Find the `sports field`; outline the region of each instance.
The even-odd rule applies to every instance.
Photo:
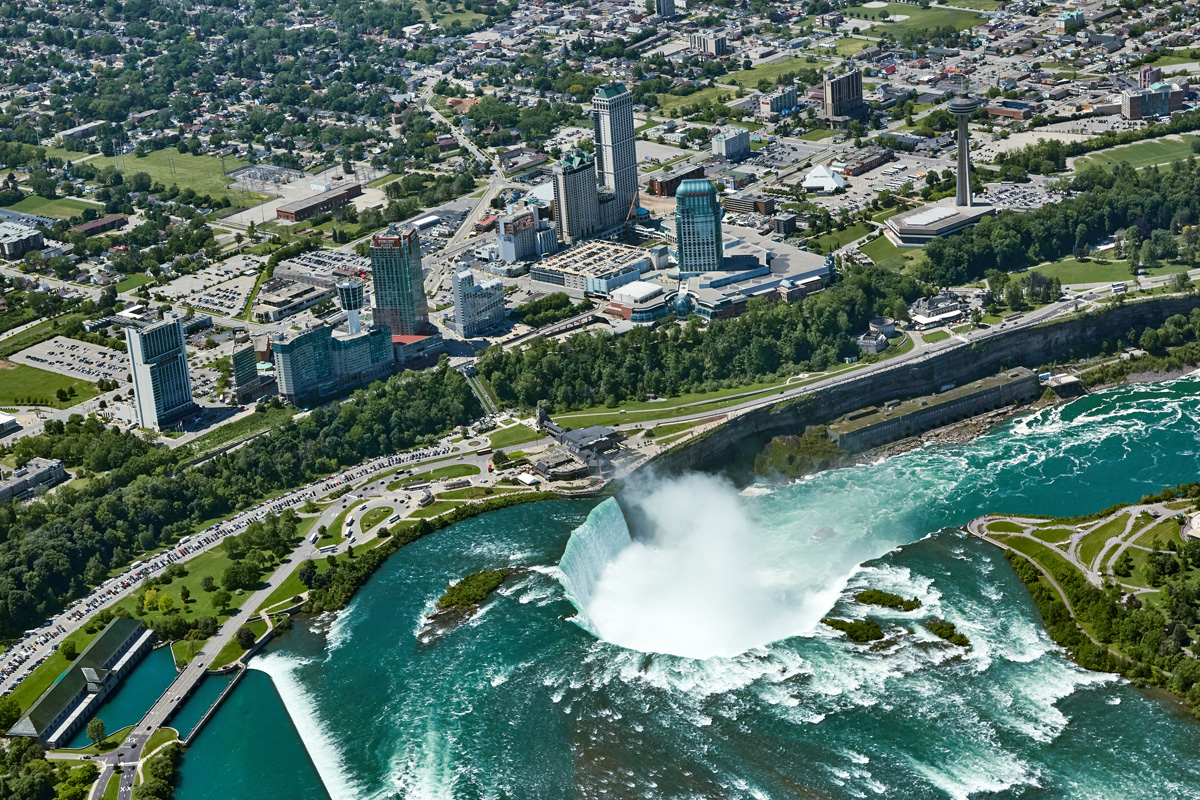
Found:
[[[876,21],[875,25],[864,31],[864,35],[873,35],[885,31],[898,36],[905,33],[932,29],[949,26],[957,30],[965,30],[984,22],[984,17],[976,11],[939,7],[921,8],[920,6],[898,3],[887,3],[886,8],[867,8],[861,5],[845,8],[844,12],[847,16]],[[881,23],[881,15],[885,10],[890,17]],[[905,17],[897,21],[896,17]]]
[[[0,406],[38,405],[65,408],[99,395],[95,385],[81,378],[72,378],[53,372],[37,369],[26,365],[0,360]],[[64,402],[57,399],[56,392],[60,389],[69,390],[73,388],[76,394]]]
[[[82,211],[90,209],[103,213],[103,205],[74,198],[64,197],[49,199],[36,195],[30,195],[8,208],[16,211],[59,219],[66,219],[80,215]]]
[[[1195,153],[1192,148],[1193,143],[1198,137],[1194,135],[1166,137],[1113,148],[1078,158],[1074,163],[1075,170],[1080,171],[1090,166],[1108,168],[1122,162],[1127,162],[1136,168],[1169,163],[1186,159]]]

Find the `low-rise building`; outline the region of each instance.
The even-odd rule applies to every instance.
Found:
[[[1122,93],[1122,117],[1131,120],[1165,116],[1177,111],[1182,110],[1184,99],[1189,90],[1187,83],[1161,82],[1152,85],[1148,88],[1127,90]]]
[[[144,628],[141,622],[128,617],[115,617],[75,659],[61,676],[33,704],[7,734],[33,738],[46,747],[57,748],[67,745],[141,658],[152,648],[154,633]]]
[[[4,475],[0,482],[0,505],[30,496],[39,488],[54,486],[68,478],[61,460],[33,457],[22,466],[8,473],[0,473]],[[5,416],[15,427],[16,423],[14,418]]]
[[[14,260],[22,258],[28,252],[42,249],[45,241],[42,232],[38,229],[10,222],[0,222],[0,254],[6,259]]]
[[[533,280],[590,295],[608,296],[614,289],[636,280],[645,271],[649,269],[649,260],[645,251],[637,247],[600,240],[591,240],[544,259],[531,266],[530,275]]]
[[[352,183],[299,200],[281,205],[276,210],[277,218],[291,222],[302,221],[350,203],[352,199],[362,195],[362,186],[357,183]]]
[[[83,223],[70,229],[73,232],[81,233],[87,236],[95,235],[115,229],[123,227],[127,224],[128,219],[125,215],[117,214],[111,214],[88,222]]]
[[[257,322],[264,323],[279,321],[317,304],[334,296],[334,289],[311,283],[303,283],[280,278],[275,278],[263,284],[252,306],[252,316]]]
[[[704,167],[697,165],[686,164],[671,170],[664,170],[653,175],[649,180],[648,189],[651,195],[660,196],[674,196],[680,184],[685,180],[700,179],[705,176]]]

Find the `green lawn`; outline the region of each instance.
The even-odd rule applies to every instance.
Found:
[[[871,45],[871,42],[865,39],[846,37],[838,39],[835,46],[831,48],[821,47],[814,47],[815,51],[827,54],[831,53],[843,57],[848,57],[856,55],[864,49]]]
[[[859,250],[873,260],[876,265],[889,269],[902,270],[919,260],[923,254],[923,249],[918,247],[897,247],[886,236],[882,235],[872,241],[860,246]],[[894,210],[889,209],[887,213],[889,217]]]
[[[144,751],[147,754],[153,753],[156,748],[178,739],[178,733],[173,728],[167,727],[163,727],[155,730],[148,741]]]
[[[777,61],[758,65],[749,70],[743,70],[735,72],[720,79],[721,83],[752,88],[756,87],[759,81],[765,78],[774,84],[783,75],[797,72],[803,69],[812,69],[819,70],[830,62],[815,59],[811,62],[805,57],[793,57]]]
[[[154,282],[154,278],[145,274],[138,273],[129,276],[116,284],[116,289],[118,293],[122,293],[130,291],[146,284]]]
[[[1032,535],[1041,540],[1048,543],[1060,543],[1068,540],[1075,531],[1059,528],[1051,528],[1049,529],[1033,529]]]
[[[1004,4],[1005,0],[942,0],[941,5],[944,5],[990,12],[995,10]]]
[[[529,442],[542,438],[545,434],[535,431],[524,424],[520,424],[502,429],[491,435],[490,440],[491,447],[497,449]]]
[[[7,207],[15,211],[60,219],[67,219],[79,215],[85,210],[91,209],[102,214],[104,209],[103,205],[74,198],[64,197],[49,199],[36,195],[28,195],[20,201]]]
[[[1080,171],[1091,166],[1109,168],[1123,162],[1129,162],[1133,167],[1138,168],[1184,160],[1193,155],[1192,144],[1198,137],[1193,135],[1172,136],[1130,144],[1094,153],[1078,158],[1074,163],[1075,170]]]
[[[925,333],[921,334],[923,341],[928,344],[939,342],[948,339],[950,336],[949,332],[942,330],[936,330],[929,333]]]
[[[832,130],[819,128],[807,131],[795,138],[808,141],[820,141],[834,136],[836,132]]]
[[[454,501],[436,500],[428,506],[415,510],[410,516],[414,518],[429,518],[434,517],[458,507],[462,503]]]
[[[1000,535],[993,538],[1003,542],[1010,547],[1032,558],[1040,563],[1053,573],[1056,566],[1066,565],[1074,570],[1075,568],[1063,555],[1049,547],[1019,536],[1005,535]]]
[[[959,31],[968,29],[984,22],[984,17],[975,11],[946,8],[924,8],[914,5],[898,3],[888,3],[886,8],[866,8],[862,6],[856,6],[843,9],[845,16],[866,19],[872,19],[877,23],[863,33],[869,36],[885,30],[894,36],[899,37],[908,32],[919,32],[947,26]],[[885,22],[880,23],[880,14],[885,10],[893,19]],[[898,21],[893,20],[900,15],[908,18]]]
[[[657,425],[647,430],[645,434],[645,438],[653,438],[669,436],[696,426],[701,423],[698,421],[686,421],[682,422],[663,425]]]
[[[119,747],[124,740],[132,730],[134,726],[131,725],[109,734],[100,742],[76,749],[61,749],[53,752],[67,753],[84,755],[91,754],[93,755],[108,752]]]
[[[229,665],[238,659],[247,651],[238,644],[235,637],[225,645],[213,660],[210,669],[217,669]],[[257,618],[245,625],[255,633],[256,640],[262,636],[267,630],[267,625],[265,621]]]
[[[1121,535],[1124,531],[1130,516],[1126,513],[1118,516],[1085,536],[1080,543],[1078,550],[1079,561],[1090,567],[1109,539]]]
[[[1162,547],[1166,548],[1173,540],[1177,545],[1182,541],[1180,535],[1180,523],[1172,518],[1168,518],[1159,522],[1149,529],[1136,537],[1134,544],[1153,549],[1155,540],[1159,539]]]
[[[223,622],[249,598],[249,593],[233,594],[229,608],[224,610],[216,608],[213,599],[217,591],[205,592],[201,585],[204,577],[211,576],[219,589],[222,575],[232,561],[220,548],[199,555],[186,562],[187,575],[168,584],[155,586],[159,596],[169,595],[175,603],[171,614],[179,614],[189,620],[205,617],[214,617]],[[113,608],[125,608],[135,618],[149,624],[165,615],[156,608],[139,617],[135,615],[136,602],[132,595],[115,604]],[[190,597],[186,606],[181,599],[181,589],[185,586],[189,589]]]
[[[385,506],[372,509],[363,515],[361,522],[361,529],[365,532],[369,531],[389,516],[394,512],[394,508],[390,506]]]
[[[1019,533],[1023,530],[1022,526],[1013,522],[1005,520],[992,522],[988,526],[988,531],[995,533]]]
[[[0,360],[0,405],[42,405],[60,408],[67,408],[99,394],[94,384],[81,378],[74,378],[21,364]],[[58,400],[56,393],[59,389],[76,392],[65,401]]]
[[[515,487],[493,487],[475,486],[442,492],[437,495],[437,499],[452,500],[467,500],[480,499],[500,494],[509,493],[522,490]]]
[[[706,100],[716,103],[735,99],[736,93],[733,89],[718,87],[707,87],[688,95],[682,96],[664,93],[658,95],[658,102],[662,111],[666,112],[676,108],[698,104]]]
[[[151,152],[143,158],[125,157],[124,162],[124,173],[130,175],[139,172],[150,174],[151,179],[167,187],[175,184],[181,189],[191,188],[199,195],[209,195],[213,197],[228,197],[235,206],[250,206],[262,201],[266,196],[228,188],[232,181],[226,174],[248,165],[244,160],[227,157],[223,159],[212,156],[180,154],[174,147]],[[115,165],[115,159],[100,156],[88,162],[99,169]]]
[[[808,243],[808,249],[813,252],[827,253],[840,248],[866,235],[871,230],[865,222],[857,222],[841,231],[833,231],[810,239]]]
[[[1060,261],[1037,266],[1032,269],[1050,278],[1057,277],[1065,285],[1098,283],[1127,282],[1133,280],[1127,261],[1104,261],[1094,260],[1080,261],[1072,257]],[[1186,266],[1181,264],[1168,264],[1147,271],[1150,276],[1154,276],[1186,271]]]
[[[452,464],[407,476],[388,485],[388,491],[394,491],[404,485],[416,482],[472,476],[480,473],[480,469],[474,465],[468,464]]]
[[[177,640],[171,644],[172,653],[177,667],[181,669],[188,664],[202,648],[206,640],[197,640],[193,642],[182,640]]]

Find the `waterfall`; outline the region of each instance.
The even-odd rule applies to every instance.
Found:
[[[608,498],[593,509],[583,524],[572,533],[558,565],[568,598],[579,612],[578,624],[596,634],[585,609],[592,597],[593,589],[604,571],[620,552],[633,542],[622,510],[615,498]]]

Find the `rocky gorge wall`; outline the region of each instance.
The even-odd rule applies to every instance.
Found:
[[[1156,327],[1175,314],[1187,315],[1200,305],[1200,296],[1151,298],[1013,331],[891,367],[865,371],[828,388],[738,415],[699,438],[682,443],[659,458],[655,464],[667,473],[691,469],[724,469],[735,453],[745,453],[747,448],[760,449],[772,436],[801,433],[809,426],[827,423],[851,411],[891,400],[930,394],[950,383],[959,385],[1017,366],[1035,367],[1072,358],[1076,351],[1125,334],[1132,328]]]

